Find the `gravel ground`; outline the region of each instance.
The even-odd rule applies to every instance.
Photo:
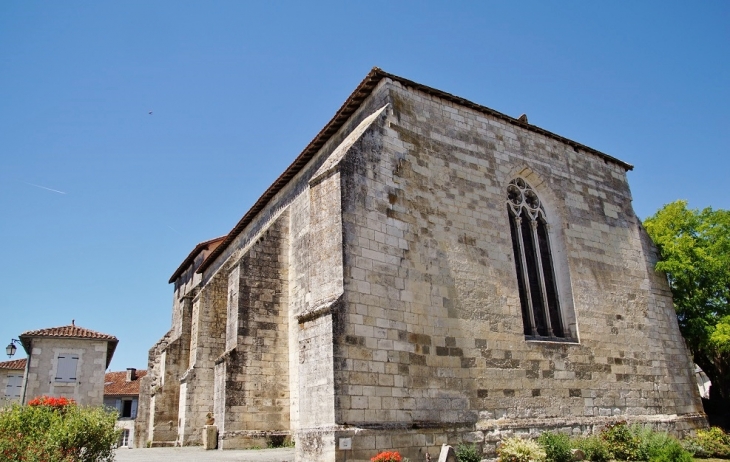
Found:
[[[116,450],[115,462],[166,462],[170,461],[179,462],[226,462],[230,461],[245,462],[293,462],[295,458],[295,448],[283,448],[256,450],[211,450],[207,451],[199,447],[191,447],[175,448],[161,448],[135,449],[121,448]]]

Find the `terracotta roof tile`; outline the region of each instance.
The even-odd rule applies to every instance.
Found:
[[[33,338],[68,338],[98,340],[107,340],[107,355],[105,368],[109,366],[119,340],[115,336],[94,331],[77,326],[72,321],[71,325],[28,331],[25,332],[18,337],[27,354],[31,355],[31,346]]]
[[[27,358],[12,360],[8,361],[0,362],[0,369],[15,370],[24,370],[26,366]]]
[[[140,379],[148,374],[146,370],[139,370],[135,372],[135,379],[128,382],[126,379],[127,375],[127,371],[113,372],[106,373],[105,375],[104,396],[120,396],[139,395]]]
[[[115,341],[118,339],[114,336],[90,330],[71,324],[71,325],[49,328],[23,332],[20,337],[48,337],[71,338],[85,338],[106,340]]]

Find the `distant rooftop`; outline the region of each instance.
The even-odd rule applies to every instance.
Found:
[[[138,395],[140,387],[140,379],[147,375],[147,370],[140,370],[133,373],[133,380],[127,381],[129,371],[110,372],[105,374],[104,396],[123,396]]]

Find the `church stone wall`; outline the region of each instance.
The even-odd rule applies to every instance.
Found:
[[[344,329],[335,339],[337,422],[369,429],[378,448],[377,438],[391,438],[390,445],[417,459],[425,446],[434,452],[444,437],[452,444],[466,438],[482,444],[486,454],[492,454],[502,430],[526,432],[553,427],[581,432],[596,424],[622,419],[667,423],[681,431],[703,421],[702,408],[690,372],[690,359],[680,336],[665,280],[653,270],[654,255],[633,211],[624,169],[599,157],[503,121],[397,85],[389,86],[392,109],[353,146],[342,168],[345,265]],[[525,341],[506,203],[507,183],[518,176],[526,180],[542,199],[550,224],[556,270],[561,287],[570,289],[560,294],[566,320],[571,319],[575,342]],[[357,435],[347,460],[367,460],[375,449]],[[393,443],[390,428],[406,428]]]
[[[412,460],[424,460],[426,450],[435,458],[442,443],[474,442],[491,458],[499,440],[515,434],[534,436],[546,429],[586,434],[618,419],[644,422],[679,433],[705,424],[691,372],[689,357],[679,334],[666,281],[652,269],[657,255],[633,211],[624,167],[539,132],[472,109],[383,78],[314,157],[291,178],[233,238],[231,243],[201,275],[185,271],[178,277],[170,342],[184,329],[186,312],[178,292],[191,291],[187,365],[180,369],[176,444],[199,444],[207,413],[214,413],[221,448],[260,446],[294,436],[298,461],[367,461],[380,450],[398,450]],[[556,285],[569,338],[562,342],[525,339],[506,201],[508,183],[518,176],[530,184],[542,201],[547,217]],[[169,365],[162,347],[150,358],[161,370]],[[340,439],[352,438],[352,450],[339,450]]]
[[[218,273],[202,288],[193,301],[189,364],[187,370],[180,379],[181,387],[179,402],[179,413],[180,417],[177,428],[177,445],[199,445],[202,441],[202,432],[209,413],[213,414],[214,380],[214,362],[224,351],[227,314],[227,276]]]
[[[218,425],[220,447],[224,449],[267,445],[267,438],[284,439],[289,436],[289,370],[288,286],[289,216],[285,211],[259,238],[229,272],[227,351],[216,360],[215,418]]]
[[[183,434],[180,430],[179,423],[185,420],[185,411],[187,407],[179,396],[187,396],[187,384],[180,381],[187,374],[190,363],[190,349],[193,324],[193,302],[199,290],[201,275],[194,272],[206,257],[220,242],[214,242],[198,252],[191,263],[174,282],[175,286],[173,297],[172,320],[171,329],[149,350],[147,373],[140,383],[138,415],[135,424],[134,446],[141,447],[148,444],[152,446],[168,446],[182,444]]]

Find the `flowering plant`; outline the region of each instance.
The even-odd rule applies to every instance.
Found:
[[[118,439],[119,435],[115,428],[117,414],[115,410],[98,406],[79,406],[71,399],[42,396],[30,401],[27,405],[13,404],[0,410],[0,461],[37,462],[112,462],[115,454],[113,448]]]
[[[74,400],[63,397],[59,397],[41,396],[42,397],[37,397],[29,401],[28,405],[32,407],[42,406],[52,408],[52,409],[63,410],[68,406],[72,406],[76,404]]]
[[[376,455],[375,457],[371,458],[371,462],[402,462],[402,458],[398,451],[385,451]]]

